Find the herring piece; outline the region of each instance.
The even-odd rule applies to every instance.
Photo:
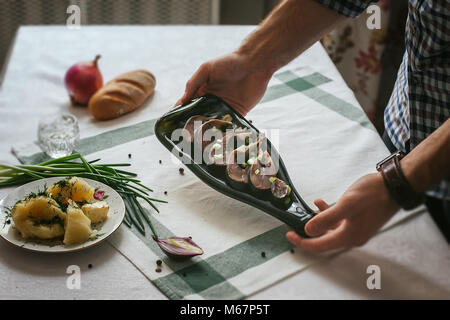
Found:
[[[237,189],[242,190],[246,188],[248,184],[248,174],[250,167],[247,162],[250,157],[256,157],[260,142],[260,138],[258,141],[246,146],[244,145],[236,149],[229,155],[227,159],[226,174],[227,180],[231,186]]]
[[[186,122],[183,128],[182,135],[185,140],[191,143],[194,141],[194,133],[195,129],[200,127],[203,123],[209,120],[210,120],[210,118],[200,115],[197,115],[190,117]]]
[[[222,139],[224,134],[225,130],[232,128],[232,123],[228,121],[224,121],[216,119],[212,119],[205,122],[198,128],[194,132],[194,143],[199,146],[201,146],[201,149],[204,150],[208,144],[218,139]]]
[[[253,160],[249,171],[249,183],[252,191],[258,196],[262,197],[266,196],[271,188],[271,178],[275,178],[277,173],[277,169],[271,158],[270,154],[266,151],[260,151],[259,155],[255,158],[250,158]]]
[[[205,159],[206,164],[210,165],[213,164],[219,166],[226,166],[226,161],[231,153],[236,147],[240,147],[245,145],[245,144],[250,138],[254,133],[239,128],[232,131],[227,131],[222,139],[217,139],[207,145],[204,151]]]
[[[281,208],[286,208],[290,206],[292,202],[291,193],[291,188],[282,180],[278,178],[272,178],[270,179],[271,183],[272,203]]]

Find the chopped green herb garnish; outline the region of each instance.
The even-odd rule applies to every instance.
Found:
[[[106,233],[99,233],[94,236],[89,238],[89,241],[93,241],[97,240],[97,239],[105,234]]]
[[[55,215],[52,219],[48,219],[36,220],[32,217],[28,217],[34,221],[33,224],[34,226],[45,225],[49,225],[58,224],[62,226],[64,226],[64,222],[59,215]]]
[[[61,202],[59,198],[52,198],[58,205],[61,209],[62,211],[66,211],[69,204],[67,203],[63,203],[62,200]]]
[[[77,202],[75,203],[80,207],[84,205],[90,203],[88,201],[84,200],[83,201]]]
[[[39,190],[36,192],[30,192],[24,199],[36,198],[42,196],[47,196],[46,187],[46,185],[44,185],[44,190],[37,189]],[[19,200],[18,202],[20,202]]]
[[[6,215],[5,221],[3,227],[4,228],[6,224],[9,224],[10,222],[11,217],[12,219],[12,214],[11,214],[13,207],[4,207]]]
[[[68,185],[69,185],[69,178],[64,178],[66,179],[63,179],[59,181],[56,183],[54,184],[56,185],[61,189],[62,189]]]

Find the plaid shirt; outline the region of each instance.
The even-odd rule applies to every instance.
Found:
[[[393,92],[384,113],[385,128],[393,144],[400,150],[408,152],[422,141],[450,117],[450,0],[409,0],[405,39],[406,49],[397,77]],[[349,17],[355,17],[359,15],[374,1],[366,0],[315,0],[327,7]],[[450,198],[450,184],[447,178],[427,193],[430,195],[440,198]]]

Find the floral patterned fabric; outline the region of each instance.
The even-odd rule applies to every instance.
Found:
[[[367,26],[367,19],[372,15],[365,12],[355,19],[350,19],[344,24],[322,39],[321,42],[349,86],[353,91],[357,99],[365,111],[372,122],[377,122],[375,118],[379,85],[382,68],[382,62],[381,58],[384,50],[390,14],[389,9],[389,4],[390,0],[380,0],[376,5],[380,6],[381,18],[381,29],[376,29],[370,30]]]

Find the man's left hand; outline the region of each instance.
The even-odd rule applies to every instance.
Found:
[[[286,235],[287,239],[295,245],[300,248],[313,251],[320,252],[363,245],[398,211],[400,207],[390,196],[380,173],[373,173],[362,177],[350,186],[335,205],[330,207],[326,202],[320,199],[314,202],[321,212],[307,223],[305,227],[305,232],[313,238],[303,238],[293,231],[289,231]]]

